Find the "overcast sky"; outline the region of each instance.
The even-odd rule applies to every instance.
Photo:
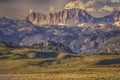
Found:
[[[62,10],[66,8],[66,9],[75,8],[85,9],[85,10],[93,15],[98,16],[103,16],[110,13],[113,9],[117,9],[120,10],[120,0],[0,0],[0,16],[5,16],[11,18],[25,18],[25,15],[26,17],[29,9],[34,9],[32,10],[36,12],[40,12],[44,13],[58,11]]]

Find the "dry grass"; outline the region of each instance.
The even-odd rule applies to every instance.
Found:
[[[61,74],[48,74],[42,73],[44,74],[13,74],[9,75],[11,74],[5,75],[1,75],[0,78],[1,76],[0,80],[120,80],[120,76],[119,78],[120,73],[116,74],[98,74],[94,73],[88,74],[83,74],[71,73],[63,74],[65,73]]]
[[[120,55],[107,55],[109,56],[101,55],[75,55],[74,57],[68,58],[60,61],[57,59],[31,59],[13,60],[0,60],[0,80],[120,80],[120,63],[119,61]],[[99,65],[98,63],[102,61],[106,61],[107,60],[113,60],[113,63],[107,64],[109,63],[103,62],[102,66],[101,64]],[[118,63],[116,63],[115,65],[114,60],[118,59]],[[59,63],[56,62],[59,61]]]
[[[20,54],[31,51],[27,48],[21,49],[23,48],[19,49],[15,49],[10,52],[15,54],[22,53]]]

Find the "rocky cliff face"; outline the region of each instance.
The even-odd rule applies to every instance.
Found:
[[[108,40],[99,47],[96,51],[96,53],[100,53],[105,54],[105,53],[114,54],[120,54],[120,36],[116,36],[118,37],[114,37]]]
[[[120,21],[120,11],[114,10],[111,15],[113,17],[114,21]]]
[[[101,24],[105,23],[103,24],[108,24],[112,25],[113,24],[117,21],[119,21],[120,23],[120,11],[114,10],[116,11],[114,11],[109,15],[99,18],[96,18],[87,13],[85,10],[78,9],[72,8],[74,9],[68,9],[61,11],[58,12],[45,14],[32,12],[32,13],[28,15],[27,20],[33,23],[33,24],[40,25],[63,25],[72,26],[76,26],[80,25],[84,23],[88,24],[89,23],[94,24],[92,23],[97,24],[103,23]]]
[[[53,13],[49,13],[45,15],[46,14],[39,13],[35,13],[33,12],[30,14],[29,15],[27,18],[27,20],[28,20],[34,24],[41,25],[48,25],[46,24],[51,25],[61,25],[59,24],[63,25],[61,24],[68,25],[77,25],[78,23],[85,22],[83,23],[92,22],[94,18],[95,17],[93,17],[86,12],[85,10],[77,9],[67,9],[65,10]]]

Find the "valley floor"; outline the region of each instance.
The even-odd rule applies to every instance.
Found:
[[[120,80],[120,55],[79,55],[77,54],[73,56],[65,59],[50,58],[48,59],[26,59],[8,60],[0,60],[0,80]]]

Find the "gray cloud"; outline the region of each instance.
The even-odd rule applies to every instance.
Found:
[[[76,1],[77,1],[83,6],[80,8],[86,8],[84,9],[92,13],[99,15],[104,15],[110,12],[108,10],[112,8],[116,8],[119,9],[120,7],[120,0],[0,0],[0,16],[7,16],[11,18],[25,18],[27,15],[29,9],[33,9],[33,11],[38,12],[42,12],[44,13],[52,11],[58,11],[63,10],[66,4],[72,1],[74,3]],[[101,14],[97,14],[98,11]],[[104,9],[105,8],[107,9]]]
[[[36,12],[41,12],[45,13],[50,11],[51,7],[55,8],[54,9],[54,11],[58,11],[64,9],[65,4],[70,0],[0,0],[0,16],[7,16],[11,18],[25,18],[23,17],[27,16],[28,10],[31,9],[32,9]]]
[[[73,0],[67,4],[66,7],[68,9],[74,7],[75,8],[79,8],[84,9],[90,13],[96,16],[103,16],[107,14],[109,14],[115,9],[116,9],[120,10],[120,0]]]

